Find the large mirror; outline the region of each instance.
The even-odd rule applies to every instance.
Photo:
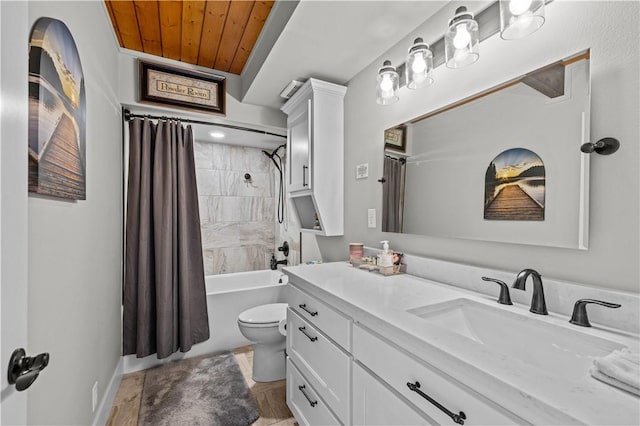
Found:
[[[586,249],[588,244],[588,202],[589,156],[580,152],[580,146],[589,140],[590,92],[589,50],[536,70],[436,111],[431,112],[385,131],[382,231],[547,246]]]

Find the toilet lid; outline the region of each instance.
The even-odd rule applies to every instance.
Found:
[[[286,312],[288,305],[287,303],[275,303],[271,304],[267,304],[254,307],[244,311],[239,315],[238,319],[240,322],[254,324],[262,324],[277,323],[286,318]]]

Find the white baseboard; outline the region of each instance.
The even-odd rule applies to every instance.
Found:
[[[123,358],[121,357],[114,371],[96,411],[92,424],[95,426],[104,426],[106,423],[118,389],[120,384],[124,369],[123,366],[124,365]]]

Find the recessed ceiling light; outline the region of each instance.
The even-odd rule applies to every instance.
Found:
[[[217,131],[212,131],[208,133],[210,134],[209,135],[214,138],[219,139],[223,138],[225,137],[224,133]]]

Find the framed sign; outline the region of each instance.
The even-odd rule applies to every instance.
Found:
[[[157,64],[139,61],[140,75],[140,101],[170,105],[225,115],[225,98],[226,94],[225,85],[226,80],[224,77],[169,67]]]
[[[402,152],[406,152],[406,126],[399,126],[394,128],[388,129],[385,130],[384,137],[385,149],[389,149]]]

